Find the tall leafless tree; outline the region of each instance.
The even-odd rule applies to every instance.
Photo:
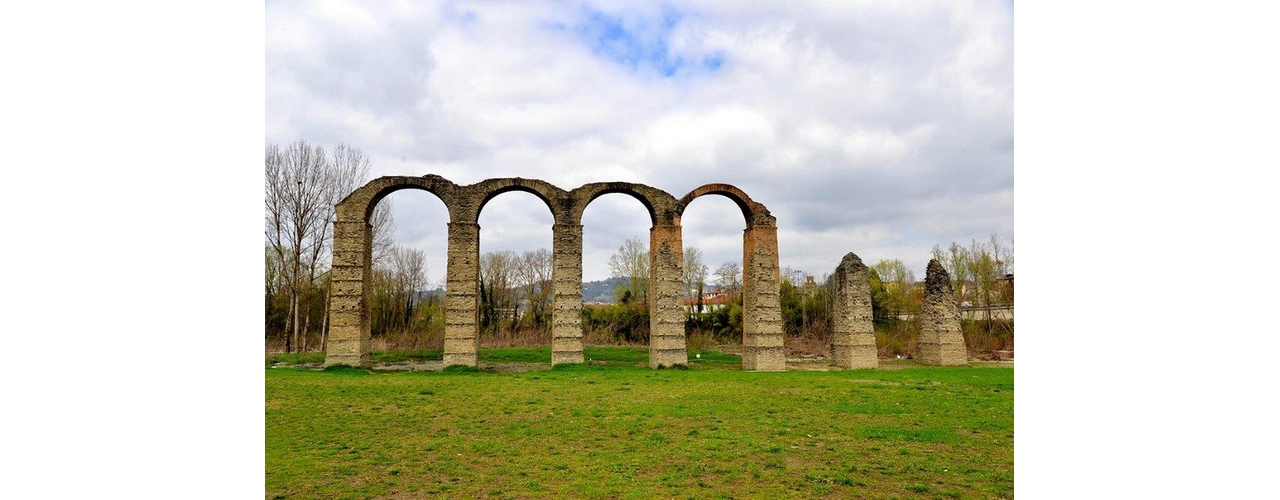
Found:
[[[497,252],[487,252],[480,256],[480,278],[484,293],[481,315],[482,325],[492,325],[497,334],[503,321],[509,319],[513,324],[518,318],[517,297],[516,292],[518,256],[511,249]]]
[[[289,296],[290,311],[286,337],[286,351],[292,351],[295,346],[300,348],[310,326],[310,315],[304,314],[310,304],[302,303],[305,291],[313,287],[326,266],[331,249],[332,225],[336,217],[335,204],[367,179],[371,161],[360,150],[341,144],[328,153],[321,147],[300,140],[283,147],[268,144],[265,153],[265,236],[281,265],[285,290]]]
[[[703,261],[703,254],[699,248],[690,246],[684,249],[682,276],[682,281],[685,299],[691,299],[695,297],[699,289],[705,284],[708,268]]]
[[[628,282],[628,291],[633,300],[643,302],[647,300],[649,275],[649,256],[648,247],[641,239],[632,237],[626,240],[616,253],[611,256],[608,264],[613,278],[626,278]]]
[[[970,292],[968,283],[970,279],[970,264],[971,256],[968,249],[954,242],[945,251],[936,244],[932,250],[932,255],[944,268],[950,276],[954,295],[958,304],[964,304],[968,299]]]
[[[716,284],[725,292],[726,296],[730,296],[735,295],[741,291],[742,283],[741,263],[734,261],[724,263],[718,267],[714,274],[717,278]]]
[[[531,251],[526,251],[521,254],[517,263],[517,275],[524,295],[523,299],[529,303],[529,313],[526,317],[531,319],[531,325],[537,329],[542,329],[549,325],[545,324],[550,306],[550,299],[553,287],[552,283],[553,261],[552,253],[544,248]]]

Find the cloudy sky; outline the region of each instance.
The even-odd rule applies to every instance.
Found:
[[[1014,238],[1013,2],[780,2],[751,5],[745,2],[665,2],[637,6],[627,2],[323,2],[266,4],[266,143],[284,144],[301,138],[326,147],[344,141],[372,157],[372,176],[439,174],[461,185],[493,177],[541,178],[567,190],[592,181],[626,181],[648,184],[678,197],[705,183],[736,184],[778,218],[781,265],[820,276],[832,270],[846,252],[855,252],[870,264],[882,259],[902,259],[922,280],[931,247],[999,235],[1007,241]],[[591,203],[584,216],[584,280],[606,278],[608,257],[630,236],[647,240],[649,221],[642,205],[626,195],[613,194]],[[482,251],[550,248],[552,217],[532,194],[508,193],[493,199],[480,215]],[[719,196],[694,201],[683,219],[685,245],[701,248],[710,267],[741,258],[743,218],[732,202]],[[432,282],[444,277],[446,213],[442,203],[428,193],[403,191],[392,195],[398,243],[426,250]]]

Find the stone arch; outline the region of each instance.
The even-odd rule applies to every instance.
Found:
[[[569,192],[570,200],[568,214],[571,220],[566,223],[581,224],[581,220],[587,206],[596,199],[607,194],[626,194],[638,200],[650,214],[651,225],[656,226],[662,223],[670,224],[677,215],[674,210],[677,204],[675,198],[665,191],[642,184],[623,182],[600,182],[586,184]]]
[[[458,203],[469,207],[474,202],[474,214],[465,214],[471,217],[467,222],[478,223],[479,214],[485,205],[495,197],[506,192],[517,191],[530,193],[542,200],[547,206],[553,217],[554,223],[560,223],[563,216],[565,200],[568,196],[568,192],[545,181],[535,179],[513,178],[491,178],[466,187],[467,199]]]
[[[747,227],[762,225],[771,225],[773,218],[769,211],[764,205],[753,200],[739,188],[729,184],[717,183],[703,185],[691,191],[679,200],[677,208],[680,217],[691,202],[702,196],[709,195],[721,195],[733,201],[743,213],[745,223]]]
[[[376,205],[384,198],[394,192],[407,189],[416,189],[430,192],[442,201],[449,212],[451,222],[454,217],[453,206],[459,186],[435,174],[421,177],[399,176],[386,176],[375,179],[356,189],[337,204],[339,220],[343,220],[344,211],[347,216],[346,220],[360,220],[368,222]]]
[[[746,228],[743,234],[742,288],[743,300],[743,369],[770,371],[785,370],[785,356],[780,304],[780,269],[777,240],[776,220],[764,205],[753,200],[742,190],[730,184],[714,183],[697,187],[680,199],[677,206],[678,216],[682,216],[684,211],[693,200],[706,195],[721,195],[733,201],[743,213]]]

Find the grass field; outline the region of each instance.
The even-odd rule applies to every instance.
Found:
[[[386,373],[359,369],[315,370],[270,367],[266,373],[266,493],[268,498],[412,498],[434,496],[477,498],[739,498],[814,497],[847,498],[1011,498],[1013,494],[1013,368],[908,368],[897,370],[758,373],[740,371],[738,357],[706,352],[686,370],[647,370],[644,348],[587,348],[593,364],[511,373],[451,369],[440,372]],[[539,349],[481,350],[481,362],[542,361]]]

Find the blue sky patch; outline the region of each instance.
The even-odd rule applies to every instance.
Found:
[[[704,68],[712,72],[718,70],[722,64],[724,59],[724,55],[721,51],[714,54],[703,59],[702,64]]]
[[[615,17],[599,11],[584,9],[577,23],[570,29],[580,40],[589,45],[595,54],[633,70],[652,69],[668,77],[687,66],[699,67],[712,72],[717,71],[723,62],[723,54],[717,54],[699,61],[689,61],[679,55],[670,52],[667,42],[673,29],[683,17],[673,10],[665,10],[660,17],[636,18]]]

